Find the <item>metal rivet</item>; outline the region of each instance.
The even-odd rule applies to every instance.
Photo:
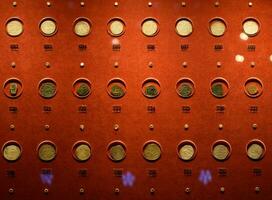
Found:
[[[190,193],[191,191],[192,190],[188,187],[186,188],[185,189],[185,193]]]
[[[119,129],[119,125],[118,124],[114,124],[114,127],[113,127],[115,131],[118,131]]]
[[[154,124],[150,124],[149,127],[150,130],[154,130]]]
[[[16,63],[15,62],[11,62],[11,67],[14,68],[16,67]]]
[[[45,62],[45,67],[49,68],[51,66],[50,63],[51,62]]]
[[[118,61],[114,62],[114,67],[117,68],[119,67],[119,63],[117,62]]]
[[[183,62],[182,65],[185,69],[188,65],[188,63],[187,62]]]
[[[15,1],[14,0],[12,4],[14,8],[15,7],[17,6],[17,2]]]
[[[85,191],[84,188],[80,188],[79,191],[80,194],[84,194]]]
[[[220,4],[217,0],[214,4],[215,7],[218,7]]]
[[[10,125],[10,130],[15,130],[15,125],[13,124]]]
[[[48,194],[49,193],[49,189],[48,188],[44,188],[43,192],[45,193],[43,194]]]
[[[45,130],[49,130],[50,126],[47,124],[45,125],[44,126]]]
[[[248,4],[249,7],[252,7],[253,5],[252,1],[251,3],[250,1]]]
[[[252,123],[252,128],[255,129],[259,128],[258,127],[258,126],[255,122],[253,125]]]
[[[15,193],[14,192],[14,188],[9,188],[8,192],[11,194]]]
[[[220,192],[223,193],[225,192],[225,187],[220,187]]]
[[[120,4],[117,2],[115,2],[114,5],[116,7]]]
[[[82,69],[85,65],[85,63],[83,62],[82,63],[81,61],[80,66]]]
[[[223,128],[223,124],[219,124],[218,127],[221,131]]]
[[[217,67],[221,67],[222,65],[222,63],[221,62],[217,62]]]
[[[84,7],[85,6],[85,2],[81,1],[83,2],[80,2],[81,7]]]
[[[119,188],[115,188],[114,190],[115,194],[119,194],[120,193],[120,189]]]
[[[255,65],[255,62],[251,62],[250,66],[253,67],[255,67],[256,63]]]
[[[261,191],[261,188],[258,186],[255,187],[255,192],[258,193]]]
[[[51,2],[47,1],[46,4],[49,8],[51,6]]]
[[[81,131],[84,131],[85,127],[84,124],[80,124],[80,125],[79,127]]]
[[[184,127],[185,130],[188,130],[189,129],[189,125],[187,124],[185,124]]]
[[[153,62],[149,62],[148,65],[151,69],[153,66]]]
[[[154,189],[156,188],[150,188],[150,193],[153,194],[154,194],[156,190]]]
[[[182,2],[181,4],[183,8],[184,7],[186,6],[186,2]]]
[[[148,2],[148,6],[151,7],[152,7],[152,2]]]

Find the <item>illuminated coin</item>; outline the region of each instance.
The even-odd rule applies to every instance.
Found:
[[[91,150],[89,146],[85,144],[81,144],[77,146],[75,150],[75,155],[77,159],[81,161],[85,161],[89,159],[91,155]]]
[[[80,83],[78,89],[77,87],[76,92],[80,97],[84,97],[87,96],[90,92],[90,88],[88,84],[86,83]]]
[[[254,160],[258,160],[262,158],[264,151],[263,147],[260,144],[254,143],[250,145],[247,150],[247,154],[249,157],[250,158]]]
[[[19,158],[21,154],[21,150],[20,147],[14,144],[8,144],[10,145],[6,145],[3,150],[3,155],[6,160],[11,161],[15,161]]]
[[[145,90],[145,95],[148,97],[154,98],[154,97],[158,96],[159,93],[155,85],[150,85],[146,87]]]
[[[39,148],[38,152],[39,158],[43,161],[50,161],[54,159],[56,155],[56,150],[54,145],[52,144],[42,144]]]
[[[6,29],[7,33],[11,36],[19,36],[23,31],[23,25],[21,21],[17,19],[13,19],[9,21],[6,25]]]
[[[159,145],[155,143],[147,143],[149,144],[145,145],[143,154],[145,159],[149,161],[155,161],[159,159],[161,155],[161,149]]]
[[[210,31],[212,34],[212,35],[216,36],[220,36],[224,35],[224,34],[226,30],[226,25],[223,20],[219,19],[215,19],[211,21],[210,26]]]
[[[258,87],[253,83],[249,83],[248,85],[247,83],[246,89],[249,95],[257,95],[259,91],[258,92]]]
[[[229,153],[229,149],[226,145],[220,144],[216,145],[213,149],[213,156],[218,160],[226,160],[230,152]]]
[[[42,83],[41,83],[40,87],[39,91],[40,89],[40,93],[42,97],[47,98],[52,98],[56,93],[56,85],[54,83],[50,82],[44,82]]]
[[[188,144],[187,144],[185,145],[184,145],[180,148],[179,153],[181,159],[187,161],[192,159],[195,153],[195,150],[193,146]]]
[[[156,35],[156,34],[158,31],[158,25],[156,21],[152,19],[147,19],[149,20],[144,21],[142,25],[142,31],[144,35],[148,36],[152,36]]]
[[[222,83],[214,83],[212,86],[212,92],[215,96],[219,97],[223,97],[225,93],[224,92],[224,88]]]
[[[10,82],[10,87],[9,88],[11,97],[12,96],[16,96],[18,91],[18,87],[17,83],[13,82],[11,84]]]
[[[119,98],[123,96],[124,96],[125,93],[122,87],[117,84],[114,84],[111,86],[110,93],[114,98]]]
[[[122,145],[118,144],[114,145],[112,145],[109,150],[109,154],[112,160],[115,161],[120,161],[124,159],[126,154],[125,151],[124,147]]]
[[[44,35],[49,36],[53,35],[56,31],[57,30],[57,26],[55,21],[51,19],[47,19],[43,21],[42,22],[40,25],[40,29]]]
[[[124,23],[120,20],[113,20],[110,24],[109,31],[110,29],[110,33],[114,36],[118,36],[121,35],[124,31]]]
[[[90,23],[88,21],[84,20],[80,20],[78,21],[77,21],[74,27],[74,32],[79,36],[86,36],[90,33],[91,27]]]
[[[243,24],[243,29],[244,33],[245,33],[249,36],[255,36],[259,31],[259,24],[256,20],[252,19],[250,19],[246,20]]]
[[[177,31],[178,35],[183,36],[188,36],[192,33],[193,29],[192,23],[188,20],[186,19],[182,19],[178,21],[176,25],[176,33]]]
[[[191,84],[187,83],[184,83],[180,84],[180,85],[178,89],[179,95],[184,98],[187,98],[191,96],[193,92],[193,88],[192,88]]]

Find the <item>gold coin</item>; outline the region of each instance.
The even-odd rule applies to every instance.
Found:
[[[144,153],[143,151],[144,158],[150,161],[154,161],[160,158],[161,154],[161,150],[159,145],[155,143],[151,143],[147,144],[144,148]]]
[[[194,147],[192,145],[186,144],[188,145],[184,145],[180,148],[179,152],[179,156],[180,154],[181,159],[187,161],[192,159],[194,155],[195,151]]]
[[[9,35],[12,36],[19,36],[23,31],[23,25],[21,21],[16,19],[12,19],[14,20],[9,21],[6,26],[6,30]]]
[[[148,19],[150,20],[146,20],[142,25],[142,31],[144,35],[149,36],[153,36],[157,33],[158,29],[158,25],[156,21],[152,19]]]
[[[44,161],[50,161],[54,159],[56,155],[56,151],[55,146],[54,146],[51,144],[42,144],[39,148],[39,158]]]
[[[57,27],[55,21],[51,20],[52,19],[49,19],[45,20],[41,23],[40,28],[43,34],[48,36],[53,35],[56,31]]]
[[[226,27],[225,23],[222,20],[216,19],[212,21],[210,25],[210,30],[212,34],[212,35],[217,36],[221,36],[225,33]]]
[[[257,95],[258,93],[258,87],[254,84],[250,84],[246,87],[248,94],[253,95]]]
[[[176,25],[176,29],[177,33],[181,36],[187,36],[191,34],[193,30],[193,28],[192,24],[189,20],[183,19],[181,21],[180,19]]]
[[[5,159],[9,161],[15,161],[19,158],[21,154],[21,150],[19,146],[12,144],[13,145],[8,145],[4,147],[3,154]]]
[[[78,145],[75,150],[75,155],[77,159],[81,161],[85,161],[89,159],[91,155],[91,150],[89,146],[85,144],[80,144],[82,145]]]
[[[91,28],[90,24],[86,21],[85,20],[81,20],[77,22],[76,23],[74,27],[74,32],[79,36],[87,36],[90,32]]]
[[[124,25],[122,21],[118,20],[115,20],[111,22],[110,27],[110,31],[112,35],[117,36],[121,35],[123,33],[124,29]]]
[[[227,159],[227,158],[229,154],[229,149],[226,145],[220,144],[216,145],[213,149],[213,155],[216,159],[220,160],[224,160]]]
[[[247,152],[248,155],[251,159],[256,160],[260,159],[262,157],[264,150],[262,146],[258,144],[254,143],[255,144],[252,144],[248,147]]]
[[[253,36],[257,34],[259,30],[259,26],[258,22],[252,19],[251,20],[247,20],[243,23],[243,27],[244,33],[245,33],[249,36]]]
[[[125,157],[125,150],[123,146],[119,144],[115,145],[114,145],[110,147],[109,152],[111,159],[115,161],[120,161],[124,159]]]

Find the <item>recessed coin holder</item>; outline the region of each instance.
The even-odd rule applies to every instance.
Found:
[[[244,86],[244,90],[247,96],[254,98],[258,97],[262,94],[263,90],[263,85],[261,80],[257,78],[253,77],[252,77],[248,79],[247,79]]]
[[[23,32],[24,31],[24,27],[22,26],[24,26],[22,20],[18,18],[11,18],[7,20],[6,25],[6,31],[9,36],[14,37],[20,36]]]
[[[72,91],[75,96],[79,98],[87,98],[91,93],[91,84],[89,80],[85,78],[80,78],[76,80],[75,80],[73,84],[73,91]]]
[[[23,91],[23,87],[22,83],[19,79],[15,78],[11,78],[7,80],[6,80],[3,86],[3,90],[5,95],[10,98],[17,98],[21,95]]]
[[[176,84],[176,91],[179,96],[183,98],[189,98],[193,95],[195,91],[195,87],[194,83],[191,79],[187,78],[181,78]]]
[[[211,83],[210,92],[211,90],[212,95],[218,98],[222,98],[226,96],[228,94],[229,90],[229,83],[224,78],[218,77],[214,79],[213,79]]]
[[[114,161],[115,162],[119,162],[125,159],[126,155],[126,145],[121,141],[117,140],[112,142],[108,145],[107,150],[107,154],[110,160]]]
[[[73,146],[73,155],[74,159],[80,162],[85,162],[89,160],[91,156],[92,152],[92,151],[91,147],[89,143],[85,141],[80,141],[76,142]]]
[[[144,19],[144,20],[141,25],[142,32],[145,36],[150,37],[156,36],[158,34],[159,30],[159,24],[157,20],[153,18],[148,18]]]
[[[57,91],[57,88],[55,80],[54,80],[50,78],[44,78],[46,79],[42,79],[39,84],[38,88],[40,96],[47,99],[52,98],[56,95]]]
[[[74,23],[74,32],[77,36],[82,37],[88,36],[89,35],[91,31],[92,25],[89,19],[81,17],[81,18],[76,19]]]
[[[142,84],[142,92],[145,97],[150,98],[157,98],[155,97],[159,96],[161,89],[160,90],[160,85],[159,81],[153,78],[147,78],[149,79],[145,79]]]
[[[213,143],[211,151],[212,152],[212,156],[218,161],[224,161],[228,159],[230,157],[231,153],[231,146],[227,141],[223,140],[219,140],[214,143]]]
[[[126,91],[126,85],[124,81],[122,79],[118,78],[113,78],[115,79],[112,79],[108,82],[107,87],[107,91],[108,93],[111,97],[116,99],[121,98],[125,95]]]
[[[52,142],[47,140],[42,142],[38,145],[38,146],[37,150],[39,159],[42,161],[46,162],[50,162],[50,161],[54,160],[57,154],[57,152],[56,145]]]
[[[227,29],[227,26],[225,22],[222,18],[213,18],[209,23],[209,31],[211,34],[212,35],[216,37],[219,37],[224,35]]]
[[[246,149],[247,155],[251,160],[258,161],[262,159],[264,157],[266,150],[265,144],[260,140],[259,140],[256,139],[252,140],[247,144]]]
[[[111,36],[118,37],[124,34],[126,26],[124,21],[120,18],[115,17],[117,18],[112,18],[108,23],[108,32]]]
[[[255,36],[259,33],[260,29],[260,24],[258,20],[254,18],[250,18],[252,17],[245,19],[242,24],[243,30],[243,31],[247,36],[251,37]]]
[[[50,17],[45,17],[47,18],[43,18],[39,24],[39,26],[41,34],[48,37],[52,36],[56,34],[58,30],[58,26],[57,25],[56,20]]]
[[[175,30],[178,35],[184,37],[186,37],[192,34],[193,30],[193,25],[191,20],[187,18],[181,18],[176,21]]]
[[[180,159],[184,161],[190,161],[194,159],[196,155],[197,151],[196,145],[193,142],[189,140],[184,140],[180,142],[177,148],[177,153]]]
[[[10,162],[14,162],[18,160],[21,156],[22,152],[22,148],[18,142],[12,140],[7,142],[3,145],[2,150],[2,154],[5,160],[9,161]]]
[[[143,149],[143,153],[142,153],[144,158],[148,161],[153,162],[158,160],[159,159],[160,159],[162,152],[161,146],[157,141],[151,140],[149,141],[148,141],[144,144]]]

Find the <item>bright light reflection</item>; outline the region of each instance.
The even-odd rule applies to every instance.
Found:
[[[236,55],[235,58],[236,62],[244,62],[244,56],[240,55]]]

